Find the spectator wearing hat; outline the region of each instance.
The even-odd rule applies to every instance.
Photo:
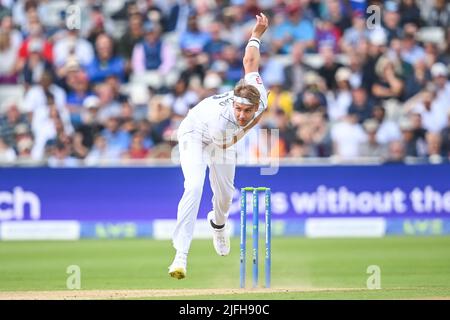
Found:
[[[145,35],[142,41],[140,42],[134,47],[132,57],[132,69],[135,74],[140,74],[150,70],[157,70],[162,75],[166,74],[172,68],[175,63],[175,59],[172,53],[172,51],[168,44],[161,39],[161,27],[158,25],[147,23],[144,27]]]
[[[91,82],[95,83],[99,83],[104,81],[108,76],[113,75],[117,76],[121,82],[125,80],[125,61],[121,56],[114,55],[113,48],[113,41],[111,37],[105,33],[102,33],[96,38],[95,43],[95,47],[96,55],[92,62],[85,68]]]
[[[363,127],[367,135],[367,141],[362,142],[359,148],[359,156],[364,157],[376,158],[380,158],[384,159],[387,155],[387,150],[386,145],[381,144],[376,140],[376,135],[379,125],[377,121],[373,119],[368,119],[363,122]]]
[[[338,121],[348,113],[349,108],[352,103],[352,96],[350,82],[351,72],[349,68],[345,67],[340,67],[337,71],[335,76],[337,87],[335,91],[328,91],[326,96],[327,98],[327,111],[330,121]]]
[[[304,10],[298,2],[293,2],[286,7],[286,18],[281,21],[284,21],[274,27],[272,33],[274,52],[282,54],[287,54],[291,53],[293,44],[299,42],[303,44],[306,50],[314,50],[315,46],[315,30],[312,22],[303,16]]]

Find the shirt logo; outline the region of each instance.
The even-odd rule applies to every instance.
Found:
[[[258,84],[262,84],[262,81],[259,75],[258,77],[257,75],[256,79],[255,79]]]

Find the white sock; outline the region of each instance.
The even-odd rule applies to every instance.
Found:
[[[189,254],[179,251],[176,252],[175,260],[182,260],[186,261],[187,259],[187,255]]]

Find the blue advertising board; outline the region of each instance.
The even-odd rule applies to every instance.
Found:
[[[236,189],[229,217],[238,223],[240,206],[239,201],[241,187],[252,186],[270,187],[272,191],[272,216],[274,220],[290,220],[303,225],[305,219],[318,218],[371,218],[432,219],[445,222],[450,216],[450,167],[446,165],[386,165],[382,166],[282,166],[276,175],[260,175],[260,167],[237,167],[235,181]],[[96,223],[119,223],[123,228],[123,233],[136,236],[153,234],[142,226],[127,227],[126,222],[149,224],[156,219],[176,219],[178,202],[183,192],[183,177],[180,167],[107,168],[0,168],[0,223],[7,221],[57,221],[72,220],[79,221],[89,230],[103,230]],[[204,219],[211,208],[211,191],[207,177],[198,218]],[[394,233],[399,233],[398,221],[392,220],[386,228]],[[81,235],[92,233],[83,229]],[[413,222],[410,229],[418,228]],[[261,214],[265,206],[260,205]]]

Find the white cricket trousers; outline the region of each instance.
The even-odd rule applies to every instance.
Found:
[[[211,188],[213,192],[212,203],[213,209],[215,214],[214,223],[218,225],[222,225],[226,223],[234,192],[235,160],[235,149],[232,147],[224,151],[212,145],[205,145],[202,141],[201,134],[197,133],[193,130],[193,125],[187,117],[182,122],[178,131],[178,136],[181,168],[184,176],[184,192],[178,205],[177,222],[175,230],[173,234],[173,245],[176,250],[188,254],[193,236],[194,228],[198,213],[202,195],[206,172],[206,168],[209,167],[209,177]]]

